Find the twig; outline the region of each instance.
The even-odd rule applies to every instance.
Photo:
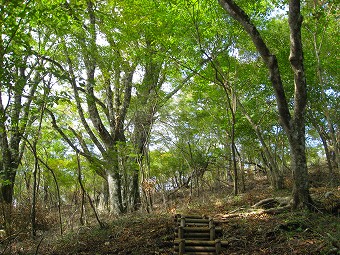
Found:
[[[44,238],[44,237],[43,235],[37,246],[35,253],[35,255],[39,254],[38,253],[39,248]]]

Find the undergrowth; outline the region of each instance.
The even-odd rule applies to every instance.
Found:
[[[98,226],[91,214],[87,214],[87,224],[82,227],[79,223],[79,216],[77,209],[70,207],[63,211],[64,234],[60,235],[59,224],[55,212],[49,212],[42,209],[38,216],[38,222],[43,225],[35,238],[30,237],[30,231],[28,222],[29,216],[29,210],[22,210],[15,225],[18,234],[8,238],[0,239],[0,254],[38,254],[55,255],[78,254],[114,254],[118,255],[131,254],[141,255],[154,254],[172,254],[173,240],[173,217],[176,213],[206,215],[219,219],[226,215],[233,216],[219,222],[223,229],[222,238],[229,244],[222,254],[316,254],[335,255],[340,254],[339,242],[340,238],[340,216],[320,209],[315,212],[299,211],[286,211],[276,214],[259,213],[252,206],[259,201],[269,197],[285,197],[290,195],[290,190],[273,191],[264,179],[248,186],[253,188],[234,197],[231,187],[226,187],[216,190],[201,190],[199,196],[194,195],[190,197],[190,190],[183,190],[180,197],[175,197],[166,206],[156,193],[154,199],[155,203],[153,212],[149,214],[143,211],[125,215],[118,218],[102,214],[101,219],[106,223],[104,229]],[[326,192],[331,192],[340,198],[339,189],[319,185],[311,188],[312,195],[315,200],[322,201]],[[20,231],[20,223],[24,227]],[[72,219],[66,217],[72,214]],[[253,209],[255,213],[250,213]]]

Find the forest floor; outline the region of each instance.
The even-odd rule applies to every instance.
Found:
[[[164,254],[172,254],[174,234],[174,217],[176,213],[200,215],[207,215],[213,217],[220,222],[223,230],[221,239],[227,241],[228,245],[222,254],[340,254],[339,242],[340,238],[340,213],[334,215],[326,212],[286,211],[277,214],[267,213],[263,210],[252,207],[257,202],[270,197],[282,197],[289,196],[289,191],[272,192],[266,180],[255,180],[247,186],[247,191],[237,196],[232,196],[232,187],[225,187],[219,190],[202,192],[197,196],[189,200],[186,195],[188,191],[184,191],[176,195],[165,209],[161,203],[155,204],[153,213],[140,212],[123,216],[118,219],[103,218],[107,224],[106,228],[101,228],[93,222],[85,226],[73,226],[70,219],[63,235],[58,234],[57,226],[39,232],[35,239],[30,238],[28,231],[17,234],[11,239],[0,239],[0,254],[43,254],[52,255],[81,254],[85,255],[114,254],[120,255],[129,254],[141,255]],[[325,193],[331,191],[339,198],[340,194],[339,188],[328,188],[315,184],[311,189],[313,198],[322,200]]]

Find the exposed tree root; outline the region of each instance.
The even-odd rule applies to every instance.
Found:
[[[253,205],[251,208],[241,212],[237,213],[236,212],[244,209],[246,208],[240,208],[236,210],[230,212],[226,214],[220,214],[216,215],[216,219],[223,222],[225,220],[230,218],[241,217],[245,217],[253,215],[268,214],[277,214],[285,212],[291,210],[292,206],[292,199],[289,197],[278,197],[274,198],[267,198],[260,201]]]

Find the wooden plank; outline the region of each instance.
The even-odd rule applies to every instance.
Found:
[[[207,223],[207,224],[209,223],[209,219],[205,219],[199,218],[201,219],[195,218],[185,218],[187,217],[184,218],[187,223]],[[177,221],[180,222],[181,218],[178,218]]]
[[[188,215],[182,214],[184,215],[180,214],[176,214],[175,217],[175,218],[179,218],[184,217],[190,219],[208,219],[208,216],[204,215]]]
[[[193,223],[189,222],[186,222],[186,226],[201,226],[201,227],[205,226],[209,226],[209,223],[201,223],[191,222]]]
[[[210,241],[212,240],[189,240],[191,239],[185,241],[186,246],[187,245],[203,245],[201,246],[208,245],[215,245],[216,242],[218,242],[218,238],[217,240]],[[220,240],[221,246],[225,247],[229,245],[229,243],[228,241],[224,241]],[[175,239],[174,242],[175,246],[176,244],[177,246],[180,241],[180,239]]]
[[[216,247],[214,246],[186,246],[186,244],[184,248],[183,246],[183,249],[181,249],[181,246],[176,246],[175,245],[174,250],[179,252],[180,254],[181,252],[181,250],[183,250],[183,253],[190,252],[215,252],[216,254]]]
[[[208,227],[201,227],[185,226],[187,227],[183,227],[184,232],[210,232],[210,228]],[[215,227],[215,231],[218,232],[222,232],[222,228],[220,227]],[[177,226],[175,229],[175,230],[177,233],[179,228]]]
[[[184,234],[183,238],[186,239],[196,239],[198,238],[203,239],[210,240],[210,233],[186,233],[188,234]],[[176,239],[178,236],[179,235],[175,235]]]
[[[222,247],[221,240],[220,239],[216,239],[215,242],[215,248],[216,254],[220,254]]]
[[[175,255],[216,255],[216,253],[214,252],[186,252],[182,254],[180,254],[177,252],[172,253]]]
[[[186,240],[185,244],[191,246],[189,245],[194,245],[209,246],[209,245],[211,246],[215,245],[216,242],[215,241],[205,240]],[[176,244],[180,243],[181,241],[181,239],[175,239],[174,242]]]

